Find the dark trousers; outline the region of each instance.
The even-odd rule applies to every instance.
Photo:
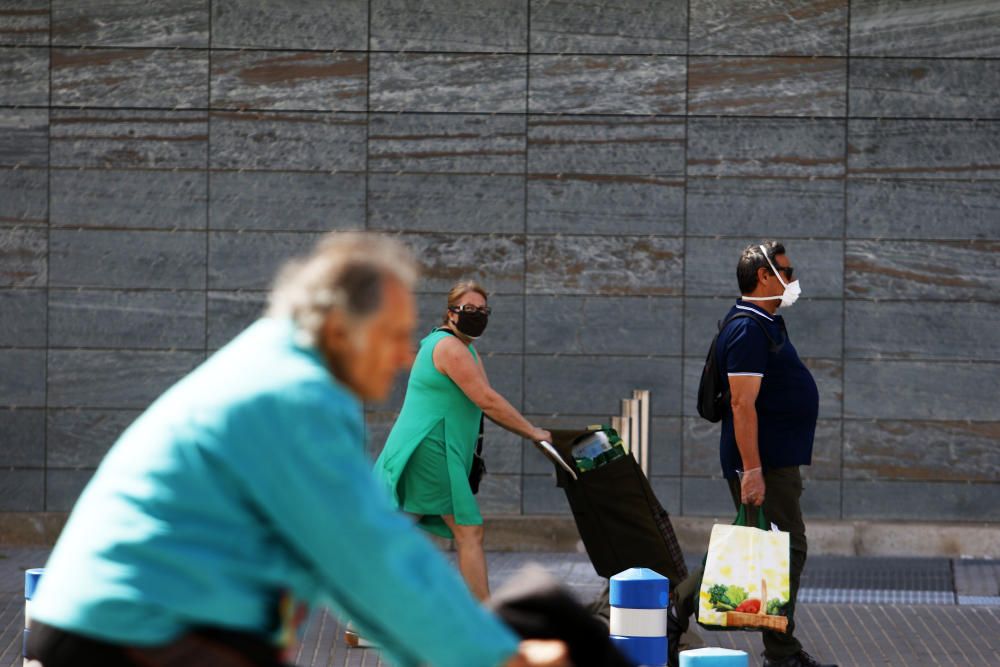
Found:
[[[762,636],[766,656],[772,660],[779,660],[799,652],[803,648],[794,635],[794,610],[800,579],[807,557],[807,542],[800,504],[803,485],[799,468],[795,466],[769,470],[764,475],[765,491],[764,513],[768,521],[790,535],[790,597],[787,613],[789,621],[787,633],[763,629]],[[686,629],[689,617],[695,612],[695,600],[700,588],[703,570],[698,568],[676,588],[678,613],[682,626]],[[729,487],[736,509],[740,504],[740,484],[738,480],[729,480]],[[748,518],[748,525],[758,525],[755,509]]]

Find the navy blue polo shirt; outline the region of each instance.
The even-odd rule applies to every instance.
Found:
[[[755,406],[758,420],[758,446],[761,463],[765,471],[779,467],[810,465],[819,403],[818,389],[810,371],[804,365],[786,334],[782,317],[771,314],[750,302],[738,300],[726,317],[741,312],[750,312],[767,327],[768,332],[777,343],[785,342],[776,352],[759,324],[749,318],[740,318],[727,324],[718,337],[716,351],[719,369],[728,376],[751,375],[763,378]],[[732,414],[730,410],[723,419],[720,446],[721,465],[725,478],[736,478],[736,469],[742,469],[741,458],[736,444]]]

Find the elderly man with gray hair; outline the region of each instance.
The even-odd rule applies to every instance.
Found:
[[[268,313],[156,400],[116,442],[79,499],[50,558],[34,601],[28,653],[47,667],[146,666],[278,667],[291,657],[298,626],[314,603],[322,602],[353,619],[395,665],[476,666],[565,665],[565,644],[548,641],[519,641],[514,633],[473,599],[452,567],[406,518],[394,512],[373,477],[364,450],[363,401],[385,398],[398,371],[411,363],[415,308],[411,289],[417,274],[414,260],[403,246],[387,237],[350,232],[328,236],[306,260],[291,265],[279,276]]]

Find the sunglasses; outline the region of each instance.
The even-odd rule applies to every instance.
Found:
[[[477,312],[489,316],[492,312],[491,308],[487,306],[481,307],[477,307],[470,304],[466,304],[462,306],[453,306],[449,307],[449,311],[457,313],[465,312],[470,313]]]
[[[786,280],[791,281],[793,276],[794,271],[794,267],[790,266],[783,267],[781,266],[777,266],[778,271],[781,271],[785,276]]]

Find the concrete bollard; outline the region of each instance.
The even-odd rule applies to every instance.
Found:
[[[666,667],[668,659],[667,636],[667,610],[669,602],[669,580],[652,570],[645,568],[632,568],[612,577],[610,581],[610,638],[617,648],[629,659],[641,667]]]
[[[24,626],[22,641],[22,654],[24,667],[28,667],[29,663],[27,655],[27,646],[30,633],[29,626],[31,615],[31,601],[34,595],[43,572],[44,568],[33,568],[25,571],[25,578],[24,595],[25,599]]]
[[[679,667],[749,667],[749,658],[747,653],[743,651],[716,647],[706,647],[684,651],[679,654]]]

